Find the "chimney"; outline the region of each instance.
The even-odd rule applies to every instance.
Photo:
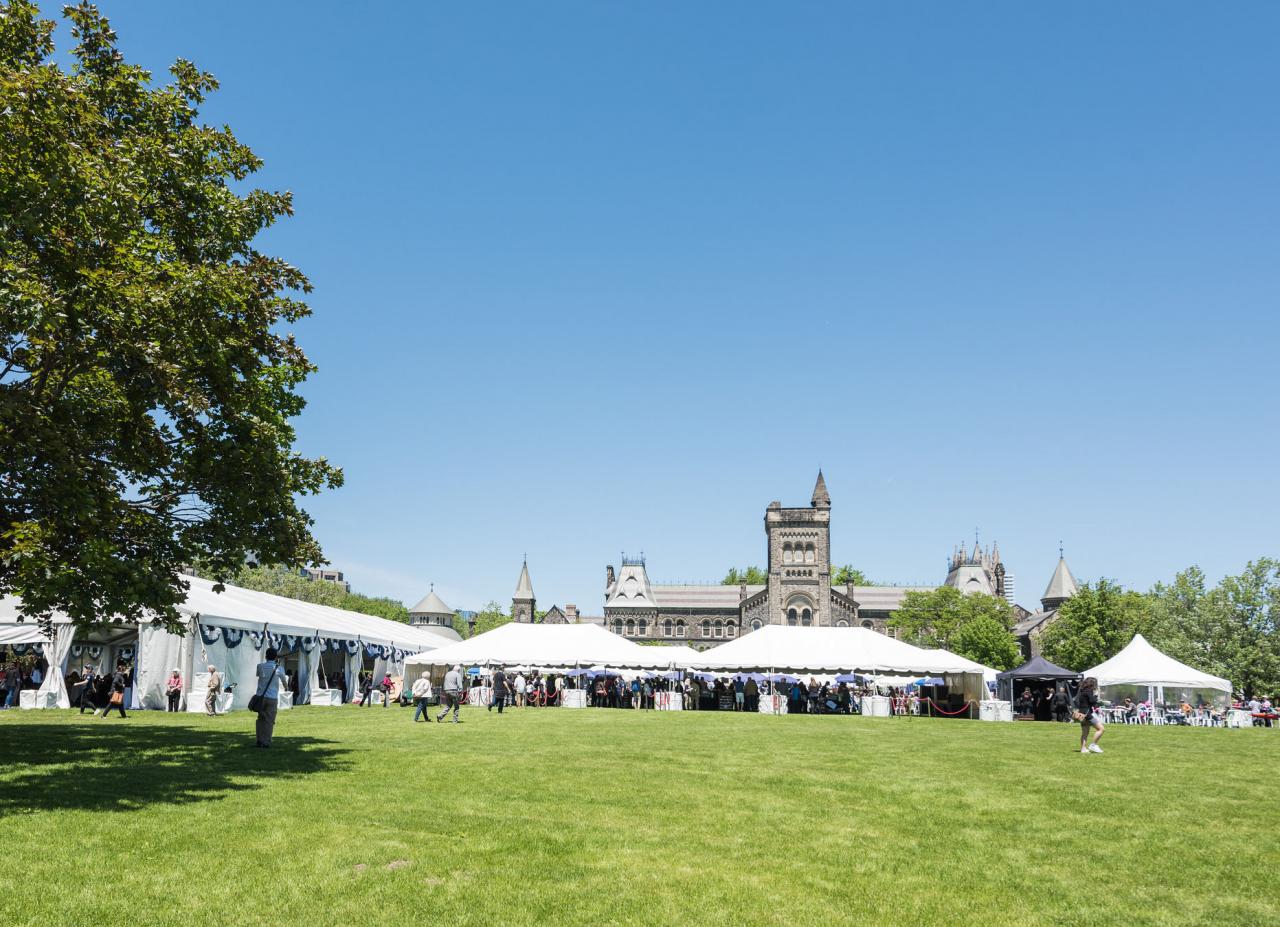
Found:
[[[606,590],[612,587],[615,581],[615,573],[613,565],[607,565],[606,570]]]
[[[577,606],[573,604],[566,604],[564,611],[565,611],[566,620],[570,623],[577,623],[579,619]]]

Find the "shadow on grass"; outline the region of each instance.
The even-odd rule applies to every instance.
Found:
[[[251,730],[225,731],[201,727],[132,725],[105,721],[81,725],[27,723],[0,726],[0,817],[51,810],[128,811],[159,803],[184,803],[217,799],[231,792],[258,789],[273,780],[346,770],[346,750],[327,740],[277,734],[271,749],[256,749]]]

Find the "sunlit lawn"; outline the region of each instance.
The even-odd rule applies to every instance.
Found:
[[[411,724],[411,710],[346,708],[282,712],[273,750],[255,750],[248,712],[220,718],[136,712],[124,721],[50,712],[0,712],[0,924],[348,925],[357,924],[610,924],[1113,925],[1280,925],[1280,802],[1274,797],[1280,730],[1109,729],[1102,757],[1077,754],[1073,725],[543,709],[497,715],[467,708],[462,725]]]

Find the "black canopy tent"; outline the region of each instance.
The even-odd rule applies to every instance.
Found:
[[[1068,670],[1053,664],[1040,656],[1036,656],[1021,666],[1014,669],[1002,672],[997,675],[999,692],[1007,693],[1010,703],[1018,704],[1018,683],[1038,683],[1037,688],[1042,692],[1066,683],[1070,694],[1074,695],[1074,689],[1081,677],[1080,673]],[[1041,718],[1042,711],[1036,714],[1042,720],[1048,720],[1048,716]],[[1041,704],[1044,700],[1037,700],[1037,705]]]

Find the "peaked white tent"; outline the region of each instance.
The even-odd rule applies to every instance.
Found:
[[[663,655],[666,648],[639,646],[593,624],[534,624],[511,622],[470,639],[405,658],[406,671],[413,667],[442,666],[531,666],[545,669],[601,666],[643,669],[664,669],[671,665],[671,658]]]
[[[1195,669],[1172,658],[1152,646],[1141,634],[1137,634],[1128,646],[1108,660],[1084,672],[1083,676],[1096,678],[1100,687],[1145,687],[1156,690],[1175,689],[1182,693],[1207,692],[1230,696],[1232,689],[1231,681]],[[1154,697],[1162,702],[1165,695],[1161,692]]]
[[[186,687],[191,687],[193,671],[212,663],[220,667],[228,684],[248,679],[268,646],[299,654],[298,702],[305,703],[317,683],[320,660],[325,651],[343,653],[348,677],[369,657],[385,666],[398,666],[406,655],[452,643],[454,639],[432,629],[227,585],[222,593],[213,592],[214,582],[196,577],[185,577],[189,592],[177,609],[190,620],[185,634],[175,634],[148,624],[114,624],[107,620],[89,635],[77,630],[65,614],[53,614],[53,637],[47,637],[35,622],[19,621],[19,599],[0,599],[0,646],[39,646],[50,667],[36,702],[41,707],[71,707],[64,680],[71,658],[109,669],[111,647],[85,646],[85,640],[126,640],[136,670],[131,708],[159,708],[165,705],[164,686],[169,671],[179,667]],[[237,686],[232,707],[244,707],[253,693],[252,686]]]

